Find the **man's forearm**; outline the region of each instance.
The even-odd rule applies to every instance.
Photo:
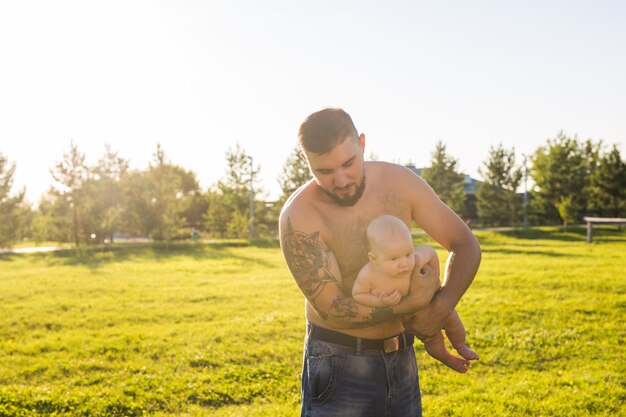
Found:
[[[440,290],[436,293],[428,307],[406,318],[404,322],[405,327],[423,340],[440,332],[444,322],[472,282],[480,263],[481,253],[478,243],[474,236],[468,231],[469,238],[464,239],[459,243],[451,247],[444,274],[444,282]]]
[[[400,302],[394,306],[394,313],[399,316],[402,317],[408,314],[414,313],[428,306],[432,301],[434,295],[439,287],[439,283],[437,286],[430,289],[424,289],[424,291],[409,294],[403,298]]]
[[[325,323],[330,327],[337,329],[354,329],[368,327],[375,325],[394,319],[396,314],[393,308],[388,306],[372,307],[358,303],[354,298],[346,296],[338,296],[334,300],[329,308],[324,311],[316,310]]]
[[[452,247],[447,259],[442,287],[433,300],[437,308],[451,312],[464,294],[471,284],[477,272],[481,259],[481,250],[477,240],[471,233],[465,240],[458,244]]]

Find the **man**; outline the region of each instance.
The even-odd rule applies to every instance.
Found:
[[[389,163],[364,161],[365,135],[358,133],[349,115],[341,109],[327,108],[309,115],[299,128],[299,143],[314,179],[293,193],[283,208],[279,221],[281,248],[294,279],[305,296],[305,311],[307,322],[302,380],[302,416],[421,416],[421,399],[413,346],[413,334],[428,339],[441,331],[443,323],[471,283],[480,262],[480,248],[474,236],[460,218],[441,201],[427,184],[407,168]],[[370,221],[383,214],[392,214],[410,226],[414,222],[450,252],[442,285],[439,291],[439,271],[431,268],[413,274],[409,294],[394,306],[370,307],[358,304],[350,295],[358,271],[368,262],[365,230]]]

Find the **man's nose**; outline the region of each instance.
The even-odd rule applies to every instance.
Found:
[[[346,173],[342,171],[339,171],[336,176],[335,179],[335,184],[338,188],[342,188],[348,185],[349,181],[348,177]]]

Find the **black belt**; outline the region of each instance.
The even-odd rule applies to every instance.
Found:
[[[414,339],[414,335],[406,331],[396,336],[385,339],[368,339],[356,337],[328,329],[309,324],[309,328],[308,337],[313,339],[342,345],[350,347],[357,351],[366,350],[380,350],[386,353],[394,352],[403,349],[407,346],[413,345]]]

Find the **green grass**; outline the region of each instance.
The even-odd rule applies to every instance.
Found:
[[[128,246],[102,250],[24,255],[0,254],[0,416],[290,416],[297,415],[304,321],[302,296],[287,271],[278,247],[266,244],[261,246],[180,244],[168,251],[152,246]],[[566,234],[554,229],[507,232],[477,232],[483,248],[483,261],[476,280],[457,308],[467,328],[469,342],[482,358],[465,376],[455,373],[425,354],[420,343],[417,348],[425,416],[596,416],[625,415],[622,404],[626,402],[626,232],[607,227],[594,228],[594,244],[586,244],[582,227]],[[418,241],[430,243],[424,236]]]

